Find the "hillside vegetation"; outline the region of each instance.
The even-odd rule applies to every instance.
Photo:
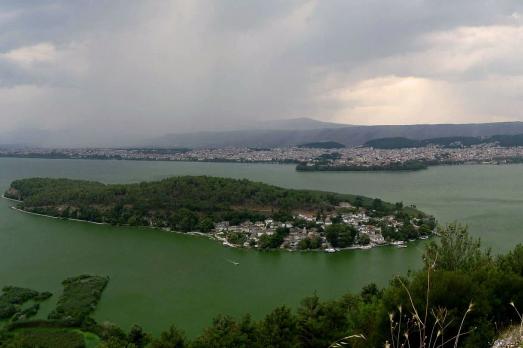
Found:
[[[523,146],[523,134],[517,134],[515,135],[497,135],[486,137],[455,136],[449,137],[445,137],[431,138],[419,140],[402,137],[377,138],[366,142],[363,146],[381,149],[392,149],[409,148],[424,147],[430,145],[436,145],[444,147],[468,147],[473,145],[486,144],[496,144],[502,147],[506,147]]]
[[[342,144],[337,142],[331,141],[328,141],[324,142],[315,142],[305,143],[298,146],[298,147],[303,148],[310,148],[329,149],[334,149],[345,148],[345,145]]]
[[[433,124],[399,125],[349,126],[312,129],[301,129],[298,125],[294,125],[290,128],[277,127],[273,129],[262,129],[258,127],[252,129],[229,131],[169,134],[159,138],[151,140],[151,145],[162,147],[218,148],[229,147],[283,147],[306,143],[323,141],[327,139],[349,146],[359,146],[372,139],[396,137],[403,137],[413,139],[425,139],[429,138],[462,136],[471,137],[488,137],[498,134],[523,134],[523,122],[501,122],[499,123],[467,124]]]

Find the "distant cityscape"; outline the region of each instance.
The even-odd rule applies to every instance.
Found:
[[[405,165],[414,162],[428,165],[445,164],[472,164],[479,163],[498,164],[518,162],[523,161],[523,146],[503,147],[493,144],[481,144],[465,147],[459,147],[451,148],[433,145],[413,148],[389,149],[380,149],[369,147],[354,147],[325,149],[321,148],[309,148],[300,146],[265,149],[240,147],[195,149],[173,148],[49,148],[27,147],[0,147],[0,157],[75,159],[134,160],[161,161],[229,162],[266,163],[289,163],[300,164],[302,169],[307,167],[322,170],[352,170],[402,168],[397,166]]]

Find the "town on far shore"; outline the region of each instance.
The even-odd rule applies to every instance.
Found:
[[[369,249],[373,247],[385,245],[394,245],[399,248],[406,247],[407,242],[419,239],[427,239],[435,232],[436,222],[433,217],[421,214],[413,217],[403,211],[403,206],[401,202],[396,203],[396,211],[392,214],[384,215],[379,207],[382,203],[380,199],[374,199],[373,208],[366,209],[360,206],[354,206],[347,202],[340,203],[333,212],[328,213],[318,212],[303,212],[293,215],[286,213],[277,213],[271,218],[256,222],[246,221],[235,224],[228,221],[219,222],[214,224],[214,228],[204,234],[222,242],[224,246],[250,248],[263,250],[276,249],[282,249],[291,251],[302,250],[320,250],[331,252],[349,249]]]
[[[305,144],[294,146],[267,148],[241,147],[203,148],[190,149],[186,148],[45,148],[19,146],[0,147],[0,157],[42,158],[63,159],[88,159],[111,160],[213,162],[272,163],[295,164],[298,171],[364,171],[387,170],[421,170],[433,165],[484,164],[523,163],[523,134],[516,141],[502,143],[498,141],[469,143],[452,139],[421,142],[409,145],[396,138],[372,141],[360,146],[346,147],[342,144],[330,141]]]

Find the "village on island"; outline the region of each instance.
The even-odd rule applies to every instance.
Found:
[[[17,201],[16,209],[28,213],[58,218],[124,226],[140,226],[203,236],[219,241],[225,246],[249,248],[260,250],[317,250],[331,252],[348,249],[369,249],[376,246],[389,245],[406,248],[406,242],[429,238],[436,230],[436,218],[420,211],[414,205],[404,206],[403,202],[389,203],[377,198],[312,191],[289,190],[249,181],[201,176],[203,177],[173,177],[157,182],[123,185],[105,185],[100,183],[75,180],[44,178],[21,179],[13,182],[4,197]],[[199,210],[193,208],[202,204],[200,199],[214,197],[214,201]],[[223,203],[224,199],[218,197],[229,197],[230,201]]]
[[[435,232],[436,222],[434,218],[429,216],[423,216],[413,217],[400,211],[403,203],[395,203],[398,209],[395,214],[381,216],[378,210],[354,206],[346,202],[341,202],[334,212],[323,214],[319,211],[317,214],[303,213],[285,216],[286,219],[268,218],[262,221],[251,222],[247,221],[234,225],[226,221],[215,223],[214,228],[205,235],[220,241],[226,246],[250,248],[263,250],[272,249],[282,249],[290,251],[303,250],[322,250],[328,252],[333,252],[350,249],[369,249],[376,246],[393,245],[399,248],[406,247],[406,243],[421,239],[427,239]],[[376,204],[380,204],[381,200],[375,199]]]

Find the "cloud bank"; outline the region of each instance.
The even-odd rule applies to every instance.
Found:
[[[59,134],[56,143],[95,145],[123,143],[127,139],[143,139],[169,133],[244,127],[263,120],[304,117],[355,124],[388,124],[481,122],[523,120],[523,22],[523,4],[516,0],[495,0],[432,1],[414,0],[324,1],[270,0],[250,2],[228,0],[122,1],[107,2],[54,0],[24,1],[5,0],[0,3],[0,144],[2,134],[30,134],[49,131]]]

